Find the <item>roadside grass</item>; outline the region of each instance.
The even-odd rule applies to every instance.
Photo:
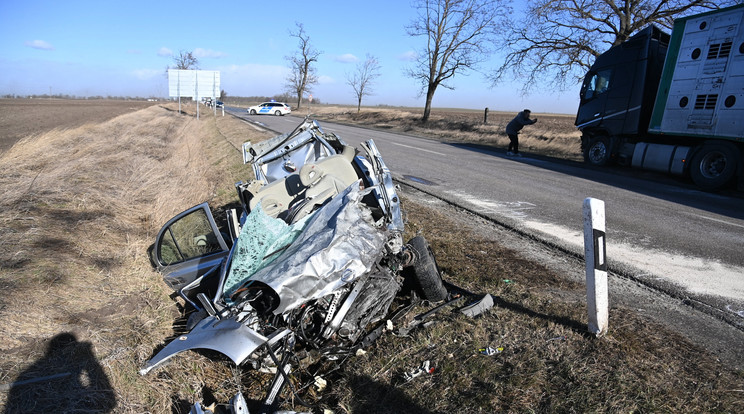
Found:
[[[0,285],[4,293],[0,300],[0,313],[6,322],[0,329],[5,339],[0,347],[0,385],[66,373],[62,379],[45,381],[0,392],[0,406],[5,404],[7,412],[105,412],[115,404],[115,412],[171,412],[172,400],[193,400],[191,393],[201,393],[202,378],[194,371],[216,371],[205,357],[184,358],[182,367],[150,377],[140,377],[137,371],[164,339],[174,334],[174,323],[181,311],[160,278],[151,268],[146,252],[163,222],[178,212],[206,200],[221,206],[235,197],[221,190],[231,188],[235,174],[243,166],[235,146],[245,139],[265,137],[231,117],[195,121],[194,116],[179,116],[172,104],[166,107],[155,106],[98,124],[88,124],[74,129],[54,130],[28,138],[1,155],[0,164],[7,173],[0,177]],[[60,350],[52,349],[61,336],[69,343]],[[76,381],[65,381],[80,374],[86,378],[84,388]],[[59,361],[64,352],[72,355]]]
[[[706,351],[661,325],[646,319],[631,309],[613,307],[610,312],[611,330],[607,337],[597,338],[586,332],[585,288],[582,283],[573,282],[492,239],[479,235],[479,231],[426,206],[404,199],[410,231],[423,234],[431,244],[445,278],[473,292],[490,293],[496,297],[496,306],[486,315],[472,319],[453,311],[443,311],[433,327],[416,331],[408,338],[385,336],[370,352],[347,365],[334,391],[338,405],[345,412],[656,412],[740,412],[744,406],[744,377],[741,372],[732,372]],[[428,359],[435,372],[406,381],[403,373],[422,365]],[[493,356],[482,355],[478,350],[489,347],[504,350]]]
[[[391,109],[387,108],[365,108],[357,114],[356,109],[340,106],[312,106],[311,111],[317,118],[329,121],[363,125],[369,127],[392,130],[442,140],[446,142],[467,143],[482,145],[498,150],[506,150],[509,140],[505,132],[506,125],[517,113],[489,111],[488,122],[484,124],[484,111],[466,110],[453,110],[433,109],[429,120],[426,124],[420,121],[423,111],[415,112],[406,108]],[[539,118],[536,124],[527,126],[521,131],[519,140],[521,152],[577,161],[583,160],[580,148],[580,133],[573,124],[575,118],[569,115],[533,113],[532,118]]]
[[[154,106],[101,123],[34,135],[0,156],[5,173],[0,179],[0,307],[2,343],[0,347],[0,385],[37,378],[42,380],[0,392],[0,404],[9,412],[56,412],[187,413],[192,402],[227,402],[240,388],[250,398],[262,398],[269,376],[234,367],[233,363],[214,353],[186,352],[143,378],[137,371],[155,352],[185,329],[182,303],[169,297],[171,293],[149,264],[146,251],[162,224],[175,214],[205,200],[218,209],[237,200],[232,183],[251,178],[237,150],[242,142],[270,137],[234,118],[180,116],[173,104]],[[323,394],[311,389],[305,398],[336,413],[523,412],[744,412],[744,375],[721,364],[712,354],[630,309],[615,307],[610,311],[611,333],[602,339],[585,333],[584,287],[467,224],[403,194],[409,237],[422,233],[431,244],[446,278],[468,290],[495,295],[496,307],[474,320],[447,309],[440,313],[434,325],[400,338],[387,333],[363,355],[350,358],[340,370],[327,376],[329,387]],[[421,365],[427,359],[435,371],[406,382],[403,373]],[[490,346],[504,351],[490,357],[477,350]],[[289,396],[285,409],[305,410]]]

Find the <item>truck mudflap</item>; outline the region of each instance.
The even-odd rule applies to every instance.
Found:
[[[201,320],[188,334],[181,335],[172,341],[152,358],[146,364],[139,372],[143,376],[165,362],[173,356],[188,350],[201,349],[210,349],[221,353],[225,355],[238,365],[242,363],[254,352],[265,344],[273,343],[288,334],[290,330],[281,330],[267,338],[233,318],[219,319],[213,315]]]

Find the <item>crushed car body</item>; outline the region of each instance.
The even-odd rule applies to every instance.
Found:
[[[242,211],[228,211],[227,228],[219,228],[206,202],[173,217],[161,230],[151,251],[151,260],[169,285],[194,309],[187,325],[190,331],[175,338],[146,363],[139,373],[147,374],[175,355],[189,350],[206,349],[221,352],[238,365],[253,368],[276,367],[276,374],[260,411],[269,412],[277,407],[279,392],[288,381],[292,366],[297,366],[303,357],[335,359],[354,352],[374,341],[381,333],[396,298],[408,282],[413,283],[417,295],[432,302],[446,301],[449,297],[430,248],[421,235],[403,243],[404,224],[399,199],[390,173],[373,141],[363,143],[359,151],[347,145],[335,134],[325,133],[315,121],[304,120],[294,131],[257,144],[245,143],[242,148],[244,162],[252,165],[256,180],[236,183]]]

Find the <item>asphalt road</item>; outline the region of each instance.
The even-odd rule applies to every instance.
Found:
[[[611,269],[665,290],[715,307],[740,326],[744,325],[744,200],[740,193],[712,194],[697,190],[689,181],[626,169],[609,169],[591,168],[586,165],[527,155],[522,158],[507,157],[504,152],[459,144],[450,144],[402,134],[322,122],[322,129],[335,133],[352,146],[369,139],[374,140],[396,179],[513,228],[578,254],[583,254],[582,203],[588,197],[603,200],[606,208],[607,254]],[[235,114],[277,132],[289,132],[301,122],[301,117],[249,116],[236,108]]]

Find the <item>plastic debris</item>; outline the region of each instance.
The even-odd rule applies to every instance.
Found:
[[[489,294],[485,294],[481,299],[474,303],[466,306],[461,309],[460,312],[467,316],[471,317],[475,317],[481,314],[489,309],[493,307],[494,303],[493,296]]]
[[[356,350],[355,355],[358,356],[362,356],[366,354],[366,351],[363,349],[360,348]]]
[[[511,284],[512,282],[512,280],[508,279],[503,279],[502,281],[507,284]]]
[[[547,340],[547,342],[554,341],[563,341],[567,340],[567,337],[565,336],[559,336]]]
[[[427,360],[423,362],[421,366],[405,373],[404,376],[406,381],[410,381],[415,378],[423,374],[432,374],[436,369],[430,366],[430,362],[431,361]]]
[[[323,378],[317,375],[314,379],[314,384],[318,391],[320,392],[324,391],[327,386],[327,381]]]
[[[502,352],[503,352],[504,348],[502,347],[495,348],[491,347],[487,347],[485,348],[480,348],[479,347],[478,352],[483,355],[490,356],[498,354]]]

